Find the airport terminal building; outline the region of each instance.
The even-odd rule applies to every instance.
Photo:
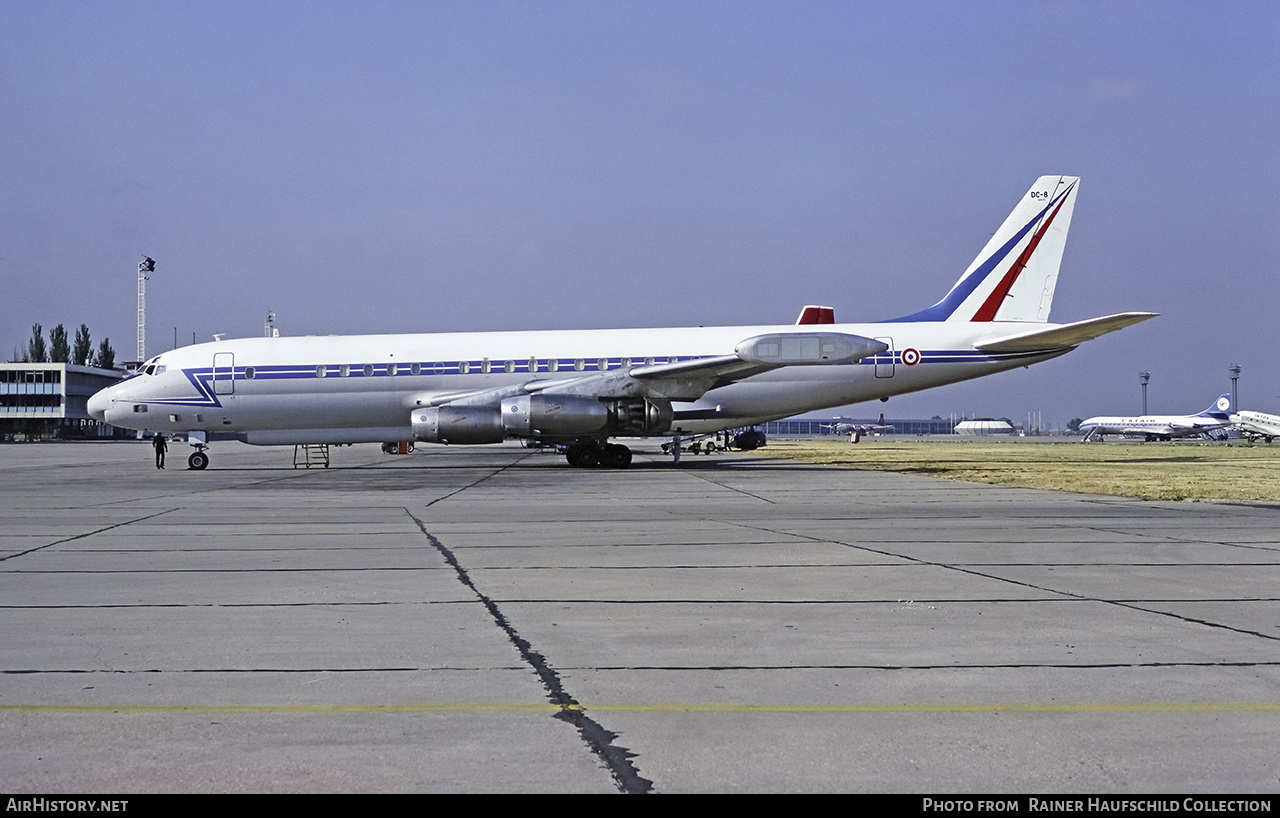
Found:
[[[123,432],[91,418],[87,411],[87,400],[96,392],[126,377],[126,372],[65,363],[0,363],[0,441],[13,441],[58,438],[94,438],[120,436]]]

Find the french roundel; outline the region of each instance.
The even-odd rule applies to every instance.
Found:
[[[919,363],[921,357],[919,351],[913,348],[907,348],[902,350],[901,355],[901,360],[904,365],[913,366]]]

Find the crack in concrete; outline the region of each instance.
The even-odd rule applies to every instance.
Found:
[[[653,791],[653,782],[641,776],[632,760],[637,755],[626,748],[613,744],[619,735],[608,730],[585,713],[583,707],[566,690],[557,672],[533,646],[519,634],[494,601],[478,588],[452,552],[428,530],[424,522],[406,508],[405,512],[412,518],[426,538],[456,572],[460,581],[476,595],[495,622],[516,648],[522,658],[535,672],[541,681],[550,701],[559,708],[553,717],[574,727],[584,742],[602,762],[622,792],[632,794],[649,793]]]

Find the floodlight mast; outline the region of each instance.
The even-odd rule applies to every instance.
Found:
[[[144,256],[144,260],[138,264],[138,291],[137,314],[137,360],[140,364],[146,360],[145,347],[146,323],[145,313],[146,307],[146,282],[149,278],[148,273],[153,272],[155,268],[155,261],[149,257]]]

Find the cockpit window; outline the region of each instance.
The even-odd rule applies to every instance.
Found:
[[[166,370],[166,366],[158,364],[161,356],[155,356],[143,364],[141,368],[141,373],[148,375],[157,375],[162,373]]]

